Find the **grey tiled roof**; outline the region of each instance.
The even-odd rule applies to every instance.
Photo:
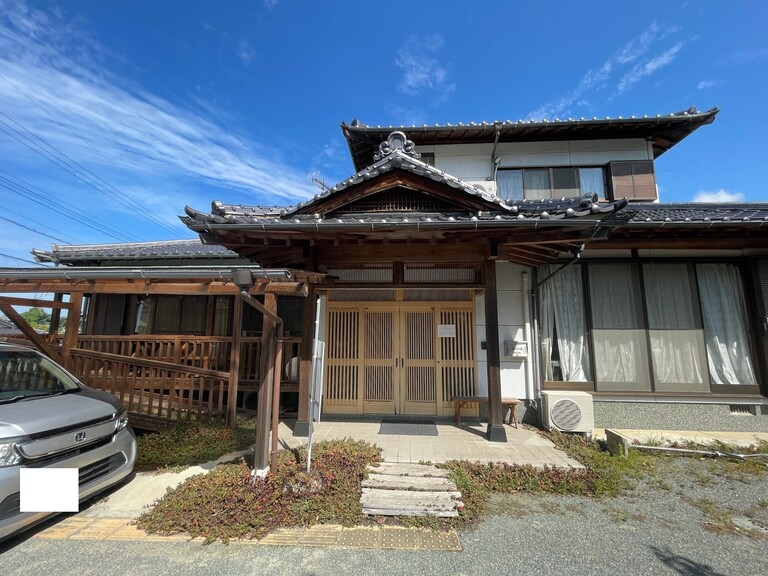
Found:
[[[235,205],[227,205],[214,200],[210,214],[188,207],[184,208],[188,216],[181,220],[194,231],[204,232],[214,227],[232,225],[285,228],[295,225],[323,226],[373,224],[395,224],[412,226],[418,223],[443,222],[449,225],[454,222],[483,222],[572,219],[597,215],[601,217],[621,209],[627,202],[621,201],[599,204],[596,196],[565,198],[557,200],[527,200],[513,201],[500,198],[420,160],[412,149],[413,143],[405,140],[405,147],[392,133],[387,142],[383,143],[373,164],[310,199],[295,206],[283,208]],[[396,212],[385,214],[342,214],[325,217],[319,214],[312,214],[312,207],[353,186],[376,178],[393,170],[401,170],[429,181],[443,184],[486,205],[486,209],[470,214],[467,209],[437,214],[417,214],[409,212]],[[399,133],[404,141],[405,136]]]
[[[703,125],[713,122],[719,111],[716,107],[702,113],[692,107],[686,110],[664,115],[595,118],[557,118],[506,120],[415,126],[372,126],[353,120],[350,124],[342,123],[341,128],[348,144],[354,165],[359,168],[370,164],[380,142],[386,139],[388,134],[394,130],[403,131],[417,146],[459,143],[526,142],[538,141],[642,138],[650,141],[656,158]]]
[[[631,204],[619,213],[611,216],[605,222],[632,225],[650,224],[655,225],[667,223],[700,225],[723,224],[733,225],[739,223],[751,225],[768,227],[768,203],[675,203],[665,204]]]
[[[415,213],[407,212],[372,214],[347,214],[326,218],[308,214],[286,214],[282,216],[264,215],[259,207],[230,206],[215,202],[211,213],[203,213],[187,207],[188,217],[181,219],[193,230],[202,232],[215,228],[224,228],[231,226],[278,229],[358,226],[363,227],[405,227],[414,228],[442,224],[446,227],[465,224],[490,225],[502,223],[519,223],[576,220],[591,216],[600,218],[618,211],[625,205],[626,201],[599,203],[594,197],[586,196],[548,200],[524,200],[511,204],[500,203],[499,209],[472,213],[466,210],[436,213]]]
[[[212,258],[240,258],[237,254],[219,245],[202,244],[199,239],[164,241],[104,244],[80,245],[59,245],[53,244],[50,251],[34,249],[32,252],[37,261],[62,263],[79,262],[86,260],[97,260],[101,261],[118,260],[177,259]]]

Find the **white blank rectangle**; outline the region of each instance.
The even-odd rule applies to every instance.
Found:
[[[54,468],[40,469],[20,468],[20,512],[79,512],[79,499],[78,482],[79,472],[77,468]]]

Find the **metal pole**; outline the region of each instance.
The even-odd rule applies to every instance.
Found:
[[[321,299],[318,297],[316,301],[316,310],[315,327],[312,352],[312,361],[310,385],[308,420],[308,437],[307,460],[307,473],[310,472],[311,465],[312,437],[314,425],[314,404],[320,400],[315,398],[314,399],[315,389],[316,364],[318,360],[317,355],[317,351],[319,336],[319,326],[321,305]]]

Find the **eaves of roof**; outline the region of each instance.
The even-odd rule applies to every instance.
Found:
[[[240,258],[237,254],[220,245],[206,245],[201,243],[199,239],[183,240],[143,242],[104,244],[80,245],[61,245],[53,244],[50,251],[33,249],[32,253],[38,262],[50,262],[69,265],[81,262],[124,260],[171,259],[235,259]]]
[[[501,203],[497,210],[471,212],[459,211],[426,214],[403,212],[375,214],[341,214],[326,218],[319,214],[287,214],[280,217],[263,217],[256,208],[253,212],[242,206],[228,206],[214,202],[212,213],[205,213],[186,207],[187,217],[182,219],[186,225],[196,232],[203,233],[219,230],[284,231],[329,231],[353,229],[372,232],[394,229],[426,230],[445,229],[472,229],[538,225],[575,226],[588,225],[620,210],[627,204],[626,200],[599,204],[595,196],[587,196],[550,200],[526,200],[510,205]]]
[[[685,111],[652,117],[579,118],[481,122],[479,123],[413,126],[369,126],[354,120],[350,125],[342,121],[341,128],[348,145],[356,171],[371,163],[380,143],[394,130],[403,131],[417,146],[462,143],[484,143],[501,142],[518,142],[631,138],[642,138],[651,142],[656,158],[703,125],[713,122],[718,111],[717,107],[701,113],[692,107]]]
[[[652,204],[631,204],[619,213],[610,216],[604,220],[606,224],[618,225],[631,228],[635,227],[656,226],[670,224],[699,227],[720,226],[724,225],[735,226],[768,227],[768,203],[654,203]]]

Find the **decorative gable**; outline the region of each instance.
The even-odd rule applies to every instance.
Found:
[[[387,140],[381,142],[373,164],[308,201],[297,206],[285,215],[319,214],[327,216],[333,213],[398,212],[489,211],[508,208],[499,198],[420,160],[420,154],[415,151],[414,145],[403,132],[395,131],[390,134]]]

